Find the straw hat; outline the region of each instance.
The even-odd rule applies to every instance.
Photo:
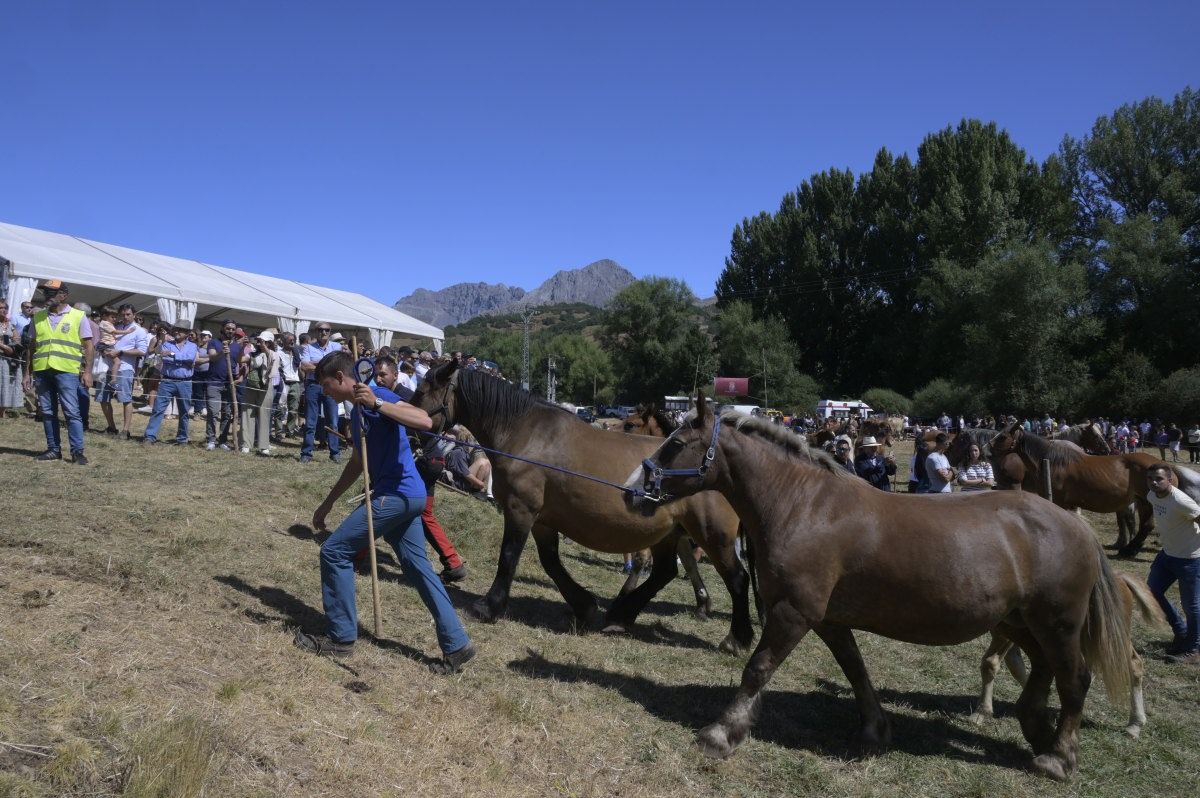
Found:
[[[872,436],[866,436],[860,444],[859,443],[860,448],[875,447],[883,446],[882,444],[876,441],[876,439]]]

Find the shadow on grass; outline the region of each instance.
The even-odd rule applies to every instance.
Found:
[[[42,454],[45,450],[44,448],[40,449],[26,449],[4,446],[0,446],[0,455],[5,454],[19,455],[33,457]]]
[[[531,650],[524,659],[510,661],[509,669],[528,678],[590,684],[615,691],[659,719],[696,731],[717,719],[735,694],[735,688],[693,684],[667,686],[643,677],[611,672],[596,668],[552,662]],[[860,759],[862,752],[853,739],[858,727],[858,713],[852,696],[835,695],[823,690],[802,693],[765,691],[761,714],[751,733],[756,739],[792,749],[802,749],[845,760]],[[891,712],[887,714],[892,726],[892,749],[917,756],[943,756],[968,762],[1024,769],[1032,754],[1021,746],[964,728],[945,717],[919,717]],[[941,696],[883,691],[880,697],[889,703],[911,706],[941,703]]]
[[[243,609],[243,614],[252,621],[266,625],[281,624],[313,632],[326,629],[326,619],[324,613],[309,605],[285,590],[270,586],[255,587],[234,575],[213,576],[215,581],[235,589],[258,600],[264,605],[276,611],[274,615],[251,609]],[[398,653],[407,658],[427,664],[434,661],[419,650],[400,642],[384,638],[376,638],[368,629],[359,625],[359,638],[369,640],[380,648]],[[358,673],[351,668],[346,669]]]

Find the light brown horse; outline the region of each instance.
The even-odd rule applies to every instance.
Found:
[[[1110,695],[1125,697],[1130,686],[1130,631],[1122,611],[1115,577],[1089,526],[1080,518],[1028,493],[997,491],[970,494],[903,496],[878,490],[840,468],[829,455],[809,449],[798,436],[733,412],[715,418],[703,403],[628,480],[630,513],[659,514],[696,492],[716,490],[726,496],[737,511],[757,549],[766,620],[760,641],[744,670],[740,689],[719,720],[700,731],[699,744],[709,756],[728,757],[747,736],[763,690],[771,675],[810,629],[827,644],[853,687],[861,719],[861,740],[868,745],[886,744],[891,733],[853,636],[854,628],[925,646],[966,642],[995,629],[1029,653],[1032,669],[1017,705],[1023,734],[1034,750],[1033,768],[1052,778],[1067,779],[1077,770],[1079,729],[1092,667],[1101,674]],[[1056,728],[1046,713],[1051,684],[1056,683],[1061,707]]]
[[[456,361],[428,372],[411,401],[432,415],[435,433],[457,422],[471,430],[483,446],[515,456],[493,455],[493,491],[506,519],[496,575],[487,595],[470,605],[470,612],[480,620],[495,621],[505,613],[519,559],[532,530],[541,564],[573,611],[579,627],[590,628],[598,615],[596,599],[570,576],[559,557],[559,532],[588,548],[617,555],[650,547],[655,558],[648,581],[613,601],[604,623],[613,632],[632,624],[650,599],[676,575],[676,541],[682,531],[702,546],[731,593],[733,612],[730,632],[720,645],[723,650],[738,651],[748,648],[754,636],[749,613],[749,578],[734,552],[739,520],[727,502],[715,493],[698,496],[652,518],[629,514],[619,485],[631,469],[658,446],[660,440],[642,436],[612,434],[585,423],[574,414],[540,400],[504,380],[473,370],[459,369]]]
[[[980,700],[970,720],[981,725],[985,719],[993,717],[993,685],[1002,660],[1017,681],[1024,686],[1027,680],[1027,673],[1020,649],[1000,634],[993,632],[990,644],[982,659],[980,668],[982,680]],[[1126,623],[1132,625],[1135,607],[1146,624],[1161,628],[1169,628],[1164,613],[1144,582],[1128,574],[1119,574],[1116,583]],[[1146,721],[1143,691],[1145,669],[1142,658],[1132,645],[1129,650],[1131,674],[1130,694],[1129,698],[1130,712],[1125,732],[1136,739]]]
[[[1119,541],[1118,556],[1131,557],[1137,554],[1154,525],[1152,508],[1145,497],[1147,491],[1146,468],[1161,461],[1151,455],[1140,452],[1114,455],[1088,455],[1079,446],[1063,441],[1052,441],[1026,433],[1017,424],[994,437],[992,444],[993,457],[1002,457],[1014,452],[1020,457],[1025,468],[1024,490],[1037,492],[1041,481],[1041,462],[1046,459],[1050,462],[1052,497],[1055,504],[1065,508],[1119,513],[1133,502],[1138,515],[1139,526],[1135,537],[1127,542]],[[1173,466],[1174,484],[1195,499],[1200,500],[1200,474]]]

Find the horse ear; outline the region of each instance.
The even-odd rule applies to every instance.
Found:
[[[458,358],[452,358],[449,362],[440,368],[436,373],[437,381],[441,383],[449,379],[461,365]]]
[[[709,411],[707,400],[702,391],[698,390],[696,398],[696,414],[697,421],[703,421],[707,418]]]
[[[1008,435],[1013,436],[1015,435],[1017,431],[1023,429],[1021,422],[1015,420],[1005,431]]]

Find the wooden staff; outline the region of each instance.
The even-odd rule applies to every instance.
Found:
[[[232,423],[231,427],[233,444],[230,448],[236,452],[240,449],[238,438],[239,438],[239,411],[236,394],[236,387],[232,363],[231,352],[232,346],[228,344],[229,348],[225,353],[227,365],[228,376],[231,392],[232,418]]]
[[[379,586],[371,493],[366,436],[360,425],[360,438],[363,481],[368,530],[368,546],[372,592],[374,627],[373,632],[376,639],[381,639],[381,604]],[[354,362],[354,382],[359,383],[357,370],[358,352],[357,339],[355,335],[352,339],[352,355]],[[360,406],[360,419],[363,410]]]

